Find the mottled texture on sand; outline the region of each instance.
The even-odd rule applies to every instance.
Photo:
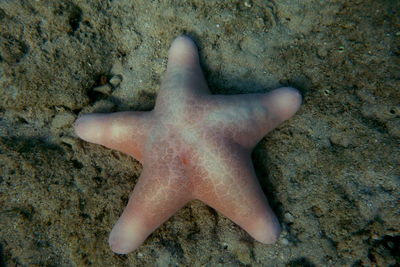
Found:
[[[146,1],[36,1],[0,1],[0,266],[228,266],[390,266],[399,261],[399,223],[400,85],[398,74],[400,70],[400,1],[377,1],[314,0],[300,1],[182,1]],[[279,242],[272,246],[258,244],[230,221],[198,201],[192,202],[163,225],[135,253],[119,257],[108,250],[107,235],[124,207],[141,171],[141,165],[128,156],[80,141],[73,135],[72,124],[79,113],[152,109],[159,86],[159,79],[165,70],[167,51],[171,40],[180,33],[190,34],[199,44],[203,68],[213,94],[227,94],[264,92],[285,84],[302,89],[305,101],[296,118],[285,123],[261,141],[252,154],[257,175],[282,225],[283,233]],[[122,81],[113,80],[112,85],[104,85],[113,75],[121,75]]]

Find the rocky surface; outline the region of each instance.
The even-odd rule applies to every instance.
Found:
[[[64,0],[58,1],[6,0],[0,2],[0,266],[398,266],[400,259],[400,192],[400,79],[400,2],[367,0],[295,1],[222,1]],[[163,225],[136,251],[125,256],[113,255],[107,244],[108,234],[123,209],[141,171],[141,165],[133,159],[120,153],[77,140],[71,125],[79,114],[95,111],[149,110],[153,107],[161,78],[166,66],[167,51],[174,37],[183,33],[192,36],[199,45],[203,67],[212,92],[218,94],[264,92],[282,85],[298,87],[304,93],[304,104],[298,114],[262,140],[252,155],[258,177],[281,222],[284,231],[277,245],[263,245],[252,240],[243,230],[199,201],[192,202]]]

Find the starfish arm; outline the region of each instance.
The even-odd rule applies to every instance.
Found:
[[[167,69],[164,77],[162,80],[161,89],[157,97],[156,109],[161,107],[160,100],[169,99],[173,100],[177,98],[183,99],[186,97],[195,96],[199,94],[208,94],[210,93],[199,62],[198,50],[193,40],[185,36],[178,36],[173,42],[169,51]]]
[[[106,114],[90,114],[81,116],[75,123],[74,127],[77,135],[84,140],[92,143],[99,144],[112,149],[118,150],[132,156],[141,162],[142,162],[145,141],[150,131],[151,116],[151,112],[116,112],[118,113]]]
[[[189,183],[188,179],[184,176],[183,170],[178,163],[166,165],[167,164],[154,162],[145,166],[132,194],[128,203],[121,216],[114,226],[110,234],[109,241],[110,246],[113,251],[120,254],[125,254],[131,252],[141,245],[150,234],[177,211],[193,198],[188,190]]]
[[[204,153],[204,156],[199,159],[197,166],[193,168],[192,172],[193,182],[195,186],[193,193],[195,198],[197,198],[214,208],[240,226],[245,230],[254,238],[262,243],[269,244],[276,242],[280,233],[280,227],[277,219],[269,205],[267,200],[257,180],[250,158],[250,152],[235,144],[227,144],[226,148],[217,148],[211,153]]]
[[[230,137],[238,143],[247,148],[252,148],[270,131],[286,120],[293,116],[299,108],[301,103],[301,94],[294,88],[285,87],[263,94],[253,94],[239,95],[221,96],[217,95],[209,96],[210,101],[211,111],[207,119],[211,125],[217,125],[220,130],[226,135]]]

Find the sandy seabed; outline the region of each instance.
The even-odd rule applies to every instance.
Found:
[[[28,0],[0,1],[0,266],[318,266],[399,266],[400,258],[400,59],[400,1],[392,0],[219,1],[71,0],[54,1]],[[277,245],[261,245],[229,220],[198,201],[191,202],[152,234],[138,250],[125,256],[113,254],[107,244],[108,233],[122,211],[142,169],[141,165],[131,157],[80,140],[73,134],[72,123],[82,113],[152,109],[166,63],[167,52],[173,37],[183,33],[193,36],[200,48],[201,61],[212,92],[216,94],[237,94],[260,92],[287,85],[299,88],[304,96],[304,103],[298,114],[265,137],[254,150],[252,158],[259,179],[282,225],[283,233]],[[121,83],[108,84],[111,77],[121,77]]]

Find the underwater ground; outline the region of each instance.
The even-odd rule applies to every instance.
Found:
[[[400,266],[400,1],[392,0],[217,1],[75,0],[47,1],[35,0],[0,0],[0,266],[320,266]],[[125,206],[142,168],[136,160],[123,154],[78,140],[71,127],[77,116],[84,113],[152,109],[166,63],[167,52],[173,37],[183,33],[192,36],[200,48],[202,65],[213,94],[238,94],[260,92],[287,85],[299,88],[304,95],[304,104],[295,116],[265,137],[254,150],[252,157],[258,178],[282,225],[283,232],[277,245],[264,245],[255,241],[236,225],[199,201],[191,202],[152,234],[138,250],[125,256],[113,254],[106,243],[109,232]]]

